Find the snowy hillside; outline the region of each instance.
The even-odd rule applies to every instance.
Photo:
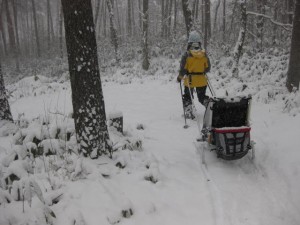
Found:
[[[126,63],[121,69],[117,68],[101,73],[107,115],[122,112],[124,121],[124,135],[118,134],[112,126],[109,131],[115,151],[112,156],[102,156],[96,160],[80,157],[78,154],[73,121],[70,85],[67,74],[55,81],[43,74],[28,77],[8,86],[13,116],[18,126],[6,125],[0,129],[0,225],[13,224],[23,225],[27,224],[82,225],[110,224],[163,225],[201,224],[212,225],[296,225],[300,224],[300,154],[299,150],[300,142],[300,94],[288,94],[284,85],[287,65],[287,56],[274,52],[253,57],[246,55],[240,61],[240,79],[232,78],[230,72],[231,58],[225,57],[215,60],[213,70],[209,75],[211,83],[218,96],[248,94],[254,96],[251,114],[251,139],[255,140],[256,158],[252,162],[249,155],[237,161],[225,161],[217,158],[215,152],[205,152],[206,165],[202,164],[201,154],[195,146],[196,139],[199,135],[196,121],[188,120],[189,129],[183,129],[184,123],[179,85],[176,81],[179,59],[160,58],[152,61],[152,69],[145,74],[137,64]],[[204,114],[204,107],[197,103],[198,116],[202,118]],[[13,185],[8,185],[14,180]]]

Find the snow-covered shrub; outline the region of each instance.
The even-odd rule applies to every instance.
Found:
[[[35,180],[31,177],[23,177],[21,180],[13,182],[11,190],[11,194],[12,198],[16,201],[27,201],[31,206],[33,196],[37,196],[39,200],[43,203],[45,203],[45,202],[41,189]]]
[[[300,92],[298,91],[294,92],[293,92],[288,95],[285,101],[284,112],[287,112],[294,116],[300,113]]]
[[[0,206],[8,203],[11,203],[12,199],[11,195],[6,191],[5,191],[0,188]]]

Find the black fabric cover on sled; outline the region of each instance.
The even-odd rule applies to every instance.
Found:
[[[212,127],[214,128],[231,127],[236,127],[247,126],[247,122],[248,106],[249,98],[243,98],[238,101],[234,100],[230,101],[231,100],[218,99],[214,100],[214,103],[212,107],[213,114],[212,121]]]

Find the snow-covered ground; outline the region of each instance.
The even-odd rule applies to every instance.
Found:
[[[110,130],[112,140],[116,145],[128,140],[132,145],[116,151],[111,159],[107,156],[103,156],[96,160],[78,157],[74,154],[63,153],[63,157],[51,156],[37,158],[29,164],[33,166],[34,174],[28,173],[34,190],[32,201],[13,201],[5,204],[3,198],[9,192],[0,190],[0,224],[47,224],[68,225],[129,224],[146,225],[151,224],[170,225],[183,224],[192,225],[196,224],[217,225],[296,225],[300,224],[300,154],[299,149],[300,115],[296,109],[290,113],[284,112],[284,102],[283,97],[287,95],[284,90],[280,73],[273,72],[271,79],[265,70],[261,72],[262,79],[257,78],[255,69],[248,69],[253,72],[245,77],[247,88],[239,81],[220,75],[217,68],[211,75],[211,82],[218,95],[224,95],[225,89],[233,95],[244,89],[243,94],[253,93],[253,100],[251,118],[251,137],[256,143],[256,157],[254,161],[250,161],[250,155],[236,161],[225,161],[217,158],[215,152],[205,152],[206,165],[201,164],[201,155],[194,143],[199,134],[196,121],[187,121],[189,128],[183,130],[184,120],[179,84],[175,82],[174,68],[178,66],[178,62],[173,60],[168,71],[159,70],[155,75],[136,78],[127,72],[117,71],[116,75],[104,78],[103,89],[107,114],[121,111],[124,119],[124,136],[118,136],[114,131]],[[47,129],[44,133],[49,139],[54,137],[56,128],[74,129],[68,116],[71,112],[70,87],[68,82],[55,83],[41,76],[36,82],[32,76],[8,87],[13,94],[10,102],[14,118],[23,118],[23,123],[34,120],[38,124],[30,126],[25,132],[42,135],[41,121],[51,120]],[[8,170],[7,163],[11,171],[19,166],[11,166],[9,152],[18,152],[14,146],[12,136],[0,137],[0,176],[2,180]],[[198,116],[203,118],[204,108],[197,102]],[[7,198],[17,199],[16,193]],[[142,147],[133,144],[142,141]],[[271,88],[272,82],[280,84]],[[242,71],[249,71],[242,67]],[[262,64],[264,60],[258,59]]]

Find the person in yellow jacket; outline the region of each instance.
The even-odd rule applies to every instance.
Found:
[[[185,111],[187,117],[193,119],[194,117],[192,108],[192,104],[190,92],[193,96],[194,89],[196,89],[197,96],[200,103],[206,107],[210,98],[206,95],[207,83],[206,73],[210,71],[210,61],[204,50],[201,47],[200,35],[196,31],[192,31],[189,36],[187,51],[184,54],[181,59],[180,66],[179,74],[176,81],[181,82],[183,79],[184,86],[183,103]]]

